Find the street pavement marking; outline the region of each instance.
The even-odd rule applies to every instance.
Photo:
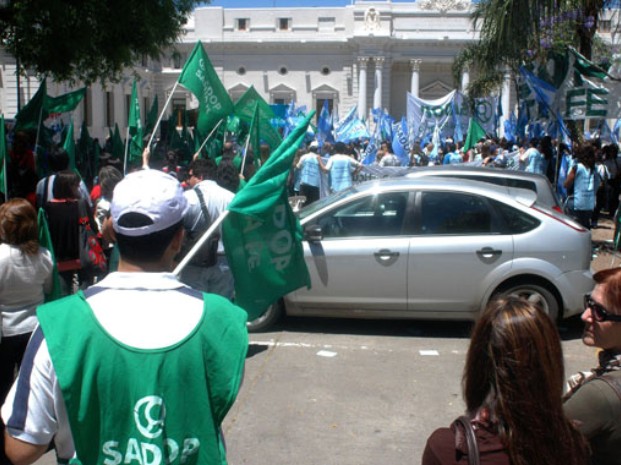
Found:
[[[422,356],[439,356],[439,352],[436,350],[419,350],[419,354]]]
[[[338,354],[335,352],[323,350],[320,350],[317,354],[318,356],[327,357],[334,357]]]

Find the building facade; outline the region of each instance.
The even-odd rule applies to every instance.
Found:
[[[408,2],[353,0],[349,6],[324,8],[254,8],[242,9],[205,6],[194,11],[178,44],[158,61],[145,59],[132,70],[140,76],[139,91],[143,118],[157,94],[160,108],[170,98],[166,115],[175,110],[196,108],[197,100],[180,85],[171,93],[187,58],[197,41],[201,41],[214,67],[235,102],[251,85],[270,103],[288,103],[292,101],[309,109],[320,109],[325,99],[342,116],[355,104],[361,117],[367,117],[372,108],[384,108],[397,119],[406,113],[407,91],[424,99],[436,99],[456,88],[464,89],[471,78],[467,71],[454,83],[451,68],[456,54],[466,45],[479,39],[470,19],[473,4],[468,0],[420,0]],[[129,73],[119,84],[89,86],[85,101],[72,115],[77,126],[86,121],[91,135],[103,138],[116,123],[125,133],[133,76]],[[17,108],[17,85],[12,58],[3,55],[0,82],[0,104],[7,119],[15,115]],[[508,115],[516,97],[508,73],[502,91],[503,114]],[[22,102],[26,102],[37,90],[39,82],[32,76],[21,80]],[[66,85],[48,83],[48,93],[55,95],[70,91]]]

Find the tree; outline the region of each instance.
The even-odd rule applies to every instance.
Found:
[[[198,3],[206,3],[192,0],[10,0],[0,10],[0,38],[8,51],[20,61],[20,65],[41,75],[46,75],[58,81],[71,81],[80,80],[86,83],[118,79],[123,69],[140,61],[144,55],[157,59],[164,48],[172,46],[180,35],[189,14]]]
[[[492,91],[497,90],[502,82],[504,69],[509,69],[516,73],[520,65],[544,61],[549,51],[564,51],[567,46],[574,46],[586,57],[591,59],[594,45],[597,41],[595,36],[599,15],[604,8],[619,0],[481,0],[475,7],[472,18],[475,28],[480,27],[480,41],[467,47],[457,57],[453,66],[453,74],[457,82],[465,66],[473,67],[478,73],[477,78],[471,81],[468,93],[473,97],[489,95]]]

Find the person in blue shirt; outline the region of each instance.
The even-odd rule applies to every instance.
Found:
[[[340,191],[350,187],[353,183],[353,176],[361,169],[362,165],[350,156],[346,145],[342,142],[337,142],[334,147],[334,153],[325,165],[320,160],[321,169],[330,174],[330,188],[332,192]]]
[[[318,154],[318,146],[317,142],[312,142],[309,147],[309,152],[302,156],[296,165],[296,169],[300,170],[300,194],[306,197],[304,205],[307,205],[319,199],[320,197],[321,176],[320,157]]]

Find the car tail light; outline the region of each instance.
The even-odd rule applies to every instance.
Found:
[[[557,206],[552,209],[548,209],[542,208],[538,206],[533,205],[532,208],[545,215],[556,220],[577,231],[582,232],[588,232],[588,229],[564,214],[562,211],[556,211]]]
[[[556,205],[555,204],[552,208],[552,210],[553,210],[559,213],[564,214],[564,212],[560,206]]]

